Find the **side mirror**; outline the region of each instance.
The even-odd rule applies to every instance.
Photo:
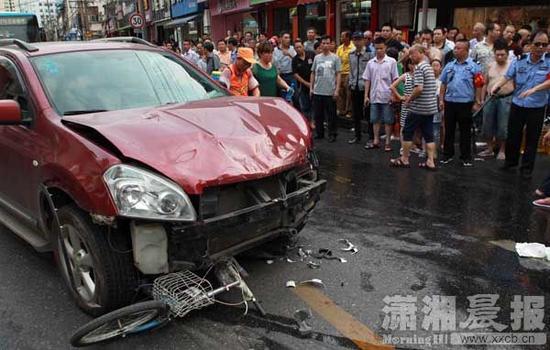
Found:
[[[0,125],[18,125],[22,123],[22,118],[21,109],[19,103],[16,101],[8,99],[9,100],[0,100]]]

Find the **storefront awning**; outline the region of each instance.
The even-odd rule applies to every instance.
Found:
[[[299,0],[297,3],[297,5],[303,5],[315,3],[320,2],[320,0]]]
[[[181,18],[175,19],[165,24],[164,25],[165,28],[176,27],[180,26],[194,19],[198,16],[198,14],[194,14],[194,15]]]

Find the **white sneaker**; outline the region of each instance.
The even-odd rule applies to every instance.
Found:
[[[499,152],[497,156],[497,160],[502,160],[503,162],[506,158],[505,153],[503,152]]]

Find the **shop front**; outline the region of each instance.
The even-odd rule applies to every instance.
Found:
[[[509,0],[492,1],[486,0],[450,0],[445,2],[437,1],[430,1],[430,7],[437,8],[437,24],[444,26],[456,26],[469,37],[471,35],[473,24],[477,22],[487,23],[488,22],[497,22],[501,24],[512,24],[519,28],[525,25],[531,26],[532,30],[544,29],[548,29],[550,22],[550,2],[537,0],[517,0],[513,1]]]
[[[172,2],[170,8],[171,16],[171,20],[163,25],[165,29],[173,31],[174,39],[181,49],[183,42],[184,38],[197,41],[200,35],[200,29],[202,21],[202,17],[199,13],[199,5],[197,0],[177,0]]]
[[[211,30],[212,38],[216,40],[223,39],[235,33],[239,33],[242,35],[246,32],[251,32],[257,35],[262,29],[261,23],[266,21],[262,20],[259,9],[252,7],[253,3],[257,5],[266,1],[234,0],[210,0]]]
[[[106,30],[106,36],[112,37],[113,36],[133,36],[134,32],[129,23],[129,17],[137,11],[137,5],[135,0],[130,0],[128,1],[118,1],[109,3],[105,6],[106,18],[105,26]]]

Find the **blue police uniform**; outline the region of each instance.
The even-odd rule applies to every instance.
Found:
[[[445,102],[464,103],[473,102],[475,99],[475,93],[476,89],[474,85],[474,77],[481,72],[480,66],[470,58],[468,58],[462,63],[460,63],[455,59],[445,66],[440,78],[441,82],[446,85],[447,91],[446,89]]]
[[[467,58],[464,62],[460,63],[455,59],[446,65],[440,77],[441,82],[446,86],[446,90],[444,98],[445,104],[445,125],[446,135],[445,139],[442,163],[446,163],[452,159],[455,153],[455,135],[456,125],[458,122],[460,133],[460,146],[461,158],[464,166],[472,166],[471,128],[473,123],[471,110],[476,96],[476,88],[474,85],[474,77],[481,72],[481,67],[470,58]]]
[[[526,136],[525,150],[523,154],[520,170],[522,174],[530,176],[534,168],[538,145],[539,140],[543,125],[545,107],[548,102],[549,96],[548,90],[535,93],[525,99],[518,96],[525,91],[534,87],[544,82],[549,77],[550,71],[550,55],[546,54],[540,58],[537,62],[532,62],[531,58],[531,54],[527,54],[512,63],[505,78],[514,80],[516,87],[514,91],[508,128],[508,137],[506,145],[506,157],[505,168],[511,168],[519,165],[520,150],[524,127]]]

